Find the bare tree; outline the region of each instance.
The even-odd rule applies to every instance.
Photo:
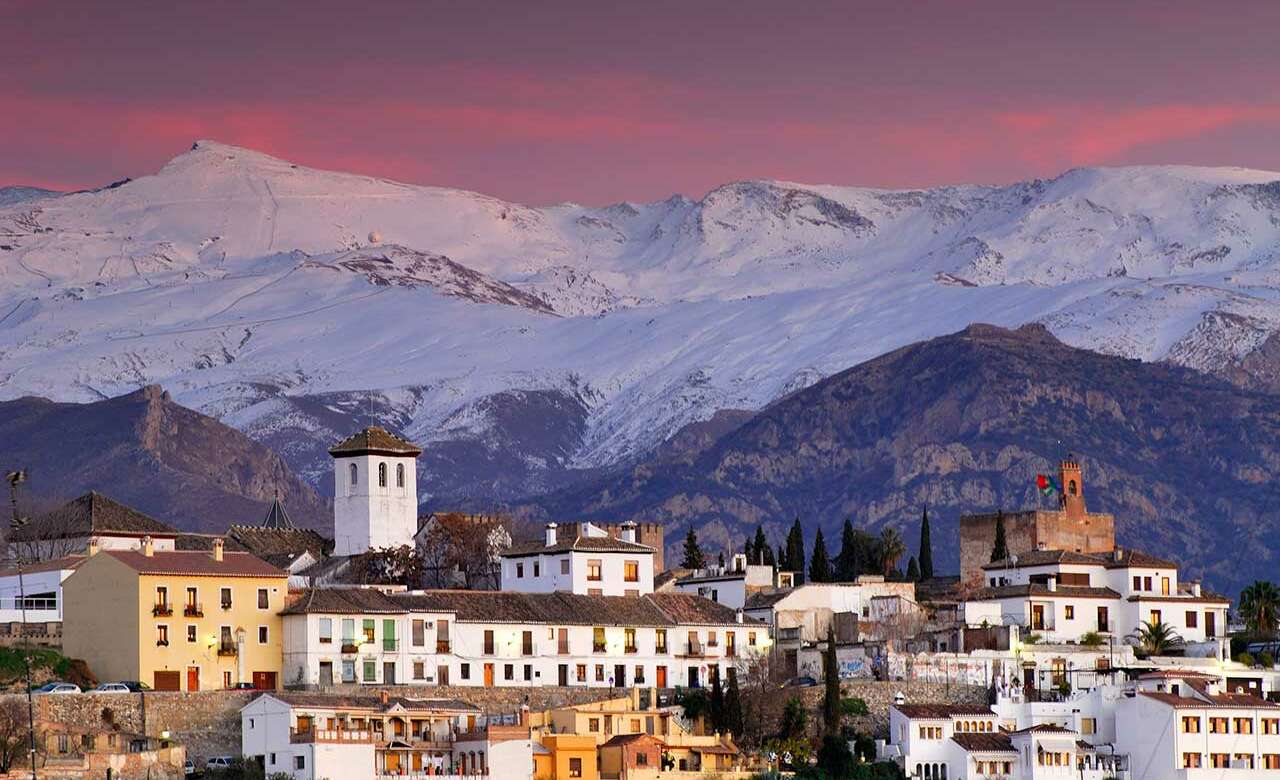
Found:
[[[741,742],[743,746],[752,749],[759,748],[766,741],[776,736],[786,704],[786,698],[780,690],[786,681],[785,668],[778,653],[765,654],[740,663],[737,673],[743,728]]]
[[[0,702],[0,774],[6,774],[12,771],[21,770],[27,760],[31,742],[31,734],[26,703],[16,698],[8,698]]]
[[[471,515],[459,513],[438,513],[429,519],[425,535],[420,540],[419,549],[425,564],[427,581],[435,587],[451,587],[457,584],[456,579],[461,579],[464,587],[472,589],[496,589],[499,583],[499,555],[511,543],[510,518],[497,515]]]

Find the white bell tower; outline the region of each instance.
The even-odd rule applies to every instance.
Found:
[[[416,487],[416,460],[422,451],[420,447],[380,427],[371,426],[345,439],[329,449],[335,465],[334,519],[334,555],[354,555],[378,548],[413,545],[417,527],[418,507]]]

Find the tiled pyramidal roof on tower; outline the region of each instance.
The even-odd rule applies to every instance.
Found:
[[[343,440],[329,449],[331,456],[344,456],[371,454],[418,457],[421,453],[421,448],[409,441],[378,426],[370,426]]]

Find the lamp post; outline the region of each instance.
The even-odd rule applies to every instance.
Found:
[[[34,729],[34,704],[32,686],[32,675],[31,660],[26,641],[26,630],[25,589],[22,566],[22,557],[15,546],[15,558],[19,579],[19,592],[18,596],[21,613],[21,640],[26,675],[29,725],[29,749],[32,780],[37,780],[36,751],[36,739]],[[9,484],[11,511],[11,531],[15,531],[27,524],[27,518],[20,518],[18,514],[17,495],[17,486],[26,481],[27,476],[25,470],[20,469],[6,473],[6,480]]]

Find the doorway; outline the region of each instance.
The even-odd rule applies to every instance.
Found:
[[[558,667],[558,685],[562,687],[568,686],[568,679],[569,673],[567,664],[560,664]]]
[[[667,672],[667,666],[657,666],[656,671],[655,680],[657,688],[664,689],[668,687]]]
[[[626,667],[622,664],[616,664],[614,672],[614,683],[615,687],[626,687]]]
[[[193,666],[187,668],[187,690],[192,692],[200,690],[200,680],[199,667]]]
[[[491,663],[485,663],[483,669],[483,683],[485,687],[493,687],[495,679],[495,666]]]
[[[322,661],[319,665],[319,684],[327,686],[333,686],[333,661]]]
[[[396,675],[396,662],[383,662],[383,684],[388,685],[393,685],[397,684]]]
[[[277,686],[277,673],[273,671],[269,672],[252,672],[252,682],[255,688],[259,690],[275,690]]]

